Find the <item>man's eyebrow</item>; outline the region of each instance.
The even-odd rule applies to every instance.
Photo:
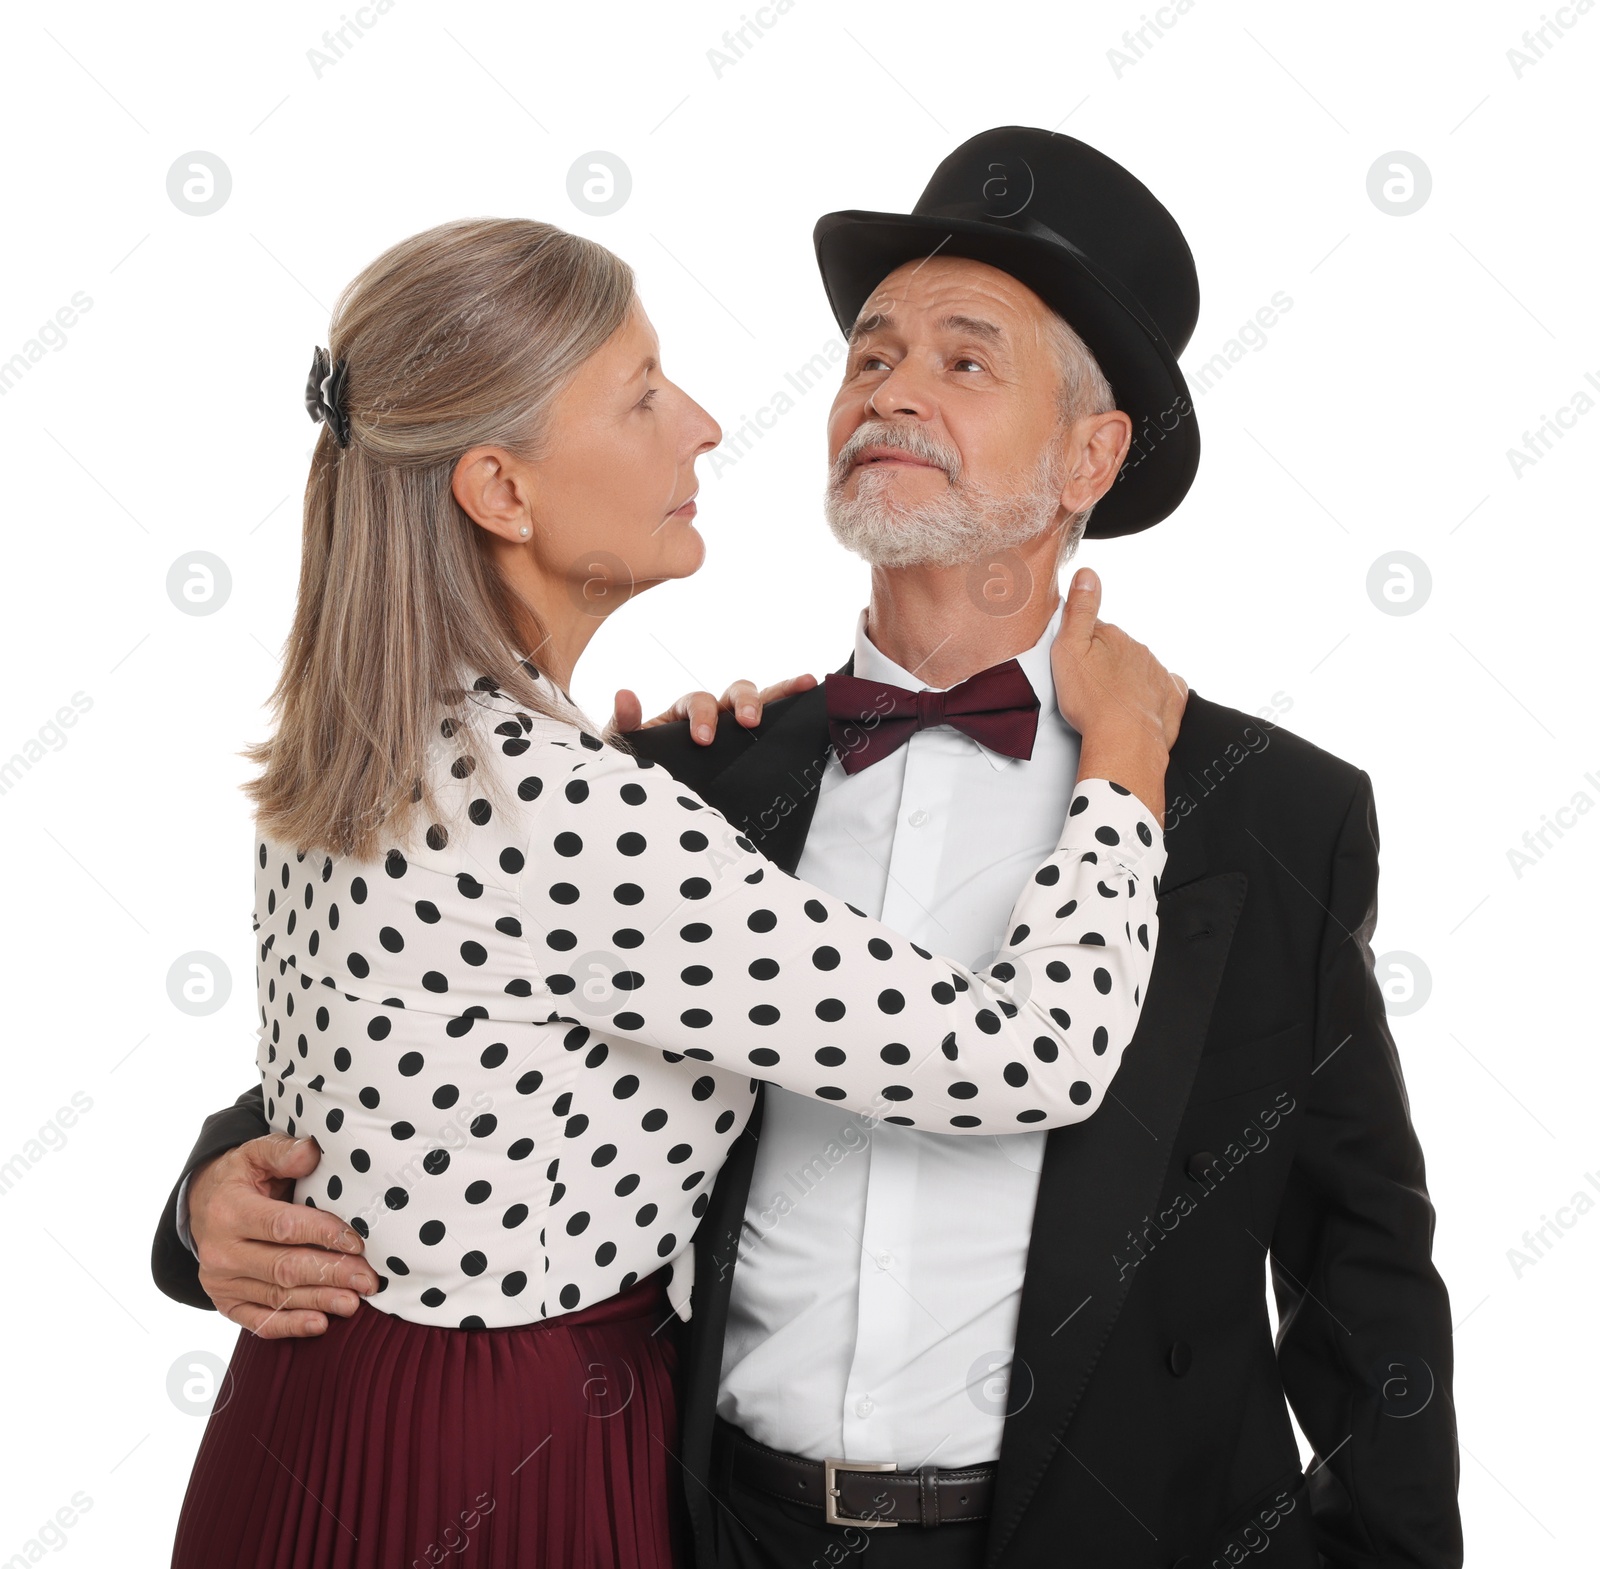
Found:
[[[998,344],[1003,343],[1005,335],[1001,328],[993,323],[984,320],[961,315],[951,315],[942,319],[937,325],[943,330],[961,332],[988,342]]]
[[[1004,345],[1006,336],[1002,328],[989,321],[953,313],[941,319],[936,325],[940,330],[962,333],[995,345]],[[895,327],[894,319],[885,312],[874,312],[856,319],[848,338],[852,345],[864,337],[878,331],[893,331]]]
[[[848,341],[853,345],[861,338],[874,332],[893,329],[894,324],[892,319],[887,313],[874,312],[857,318],[850,331]]]

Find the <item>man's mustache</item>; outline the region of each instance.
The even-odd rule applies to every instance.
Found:
[[[830,486],[835,489],[843,486],[861,453],[869,447],[889,447],[904,451],[918,460],[929,463],[943,470],[952,486],[960,480],[961,458],[956,450],[937,441],[919,426],[875,420],[862,425],[849,437],[831,465]]]

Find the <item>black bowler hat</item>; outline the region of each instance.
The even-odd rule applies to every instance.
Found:
[[[1175,219],[1138,178],[1101,152],[1071,137],[1026,127],[987,130],[963,144],[941,163],[910,214],[843,211],[822,216],[814,230],[816,252],[833,313],[847,335],[865,302],[888,274],[903,263],[936,254],[978,260],[1016,277],[1066,320],[1090,348],[1134,428],[1131,448],[1111,488],[1095,507],[1085,532],[1096,539],[1136,532],[1165,519],[1185,497],[1198,467],[1200,441],[1192,401],[1176,360],[1192,334],[1198,314],[1198,284],[1193,256]]]

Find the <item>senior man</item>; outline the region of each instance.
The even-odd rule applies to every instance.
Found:
[[[682,1460],[699,1565],[775,1569],[867,1559],[868,1569],[1067,1565],[1459,1565],[1449,1299],[1430,1259],[1433,1213],[1368,942],[1376,919],[1377,834],[1369,776],[1287,732],[1191,693],[1170,763],[1160,937],[1144,1013],[1105,1114],[1082,1127],[962,1141],[846,1116],[767,1085],[702,1219],[683,1396]],[[850,351],[829,424],[828,522],[873,571],[852,659],[824,683],[712,728],[713,699],[686,700],[687,721],[638,730],[630,740],[743,826],[770,857],[924,942],[977,965],[1000,945],[1016,877],[1053,843],[1077,773],[1078,740],[1052,701],[1048,650],[1062,610],[1055,576],[1080,537],[1128,534],[1170,516],[1193,481],[1200,444],[1178,362],[1199,310],[1193,261],[1175,220],[1129,171],[1077,140],[1017,127],[983,133],[946,158],[911,214],[836,212],[817,225],[818,261]],[[210,1120],[186,1170],[198,1268],[167,1207],[154,1259],[162,1289],[268,1331],[313,1332],[372,1272],[340,1246],[336,1218],[276,1203],[272,1185],[314,1163],[315,1150],[267,1141],[250,1095]],[[1268,1263],[1281,1325],[1274,1345],[1264,1285]],[[1289,1411],[1316,1452],[1302,1468]]]

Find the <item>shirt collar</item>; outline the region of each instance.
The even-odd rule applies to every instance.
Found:
[[[1058,599],[1055,610],[1038,641],[1029,649],[1014,656],[1040,701],[1041,723],[1056,712],[1056,699],[1050,652],[1064,613],[1064,603]],[[930,683],[900,666],[873,643],[867,632],[867,610],[859,613],[856,630],[853,672],[859,678],[878,681],[914,691],[930,689]],[[1019,760],[994,752],[968,737],[969,743],[985,756],[994,767],[1003,768]]]

